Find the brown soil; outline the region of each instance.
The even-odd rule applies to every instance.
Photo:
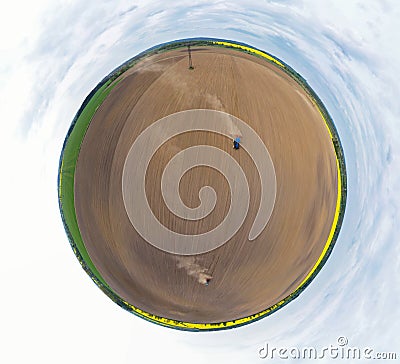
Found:
[[[189,70],[186,50],[176,50],[149,57],[124,74],[123,79],[113,90],[96,112],[82,144],[75,175],[75,204],[80,231],[91,259],[110,287],[126,301],[152,314],[183,321],[204,323],[228,321],[254,314],[275,304],[295,290],[316,263],[326,243],[333,221],[337,196],[337,170],[334,150],[326,127],[318,111],[298,84],[274,66],[263,60],[241,52],[222,48],[204,47],[193,53],[194,70]],[[161,251],[143,240],[130,223],[123,202],[121,183],[124,164],[128,151],[140,132],[152,123],[165,116],[179,111],[200,108],[220,110],[236,116],[250,125],[259,135],[269,150],[276,171],[277,191],[275,207],[267,227],[255,241],[249,242],[246,237],[257,212],[261,186],[254,164],[244,149],[232,150],[232,140],[215,133],[195,132],[179,135],[168,142],[155,154],[147,172],[146,191],[149,203],[161,223],[177,232],[197,234],[210,230],[219,224],[227,213],[230,197],[228,185],[223,176],[209,167],[193,168],[182,178],[180,189],[182,199],[188,206],[195,207],[199,204],[198,190],[208,184],[216,190],[218,198],[214,211],[202,220],[190,221],[178,218],[168,211],[161,196],[161,174],[167,162],[178,152],[190,146],[204,144],[216,146],[233,156],[242,167],[249,182],[251,195],[249,213],[242,227],[228,243],[210,252],[194,256],[178,256]],[[209,286],[203,285],[207,277],[212,277]]]

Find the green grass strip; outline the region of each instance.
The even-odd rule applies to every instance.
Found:
[[[89,268],[98,280],[105,286],[110,289],[98,271],[90,258],[85,246],[78,226],[74,202],[74,180],[76,165],[82,141],[90,123],[96,111],[112,90],[119,82],[112,83],[113,80],[109,79],[95,92],[93,96],[89,95],[86,102],[78,112],[67,136],[61,156],[58,185],[60,209],[62,213],[63,222],[66,229],[69,240],[75,253],[84,269]]]

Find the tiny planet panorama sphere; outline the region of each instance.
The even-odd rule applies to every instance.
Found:
[[[61,153],[58,178],[59,206],[66,233],[75,254],[84,269],[103,292],[121,307],[149,321],[171,328],[193,331],[228,329],[250,323],[275,312],[297,297],[313,280],[327,260],[338,237],[344,214],[347,193],[345,160],[338,134],[333,122],[322,102],[303,78],[282,60],[246,44],[221,39],[196,38],[174,41],[152,47],[129,60],[105,77],[85,99],[69,129]]]

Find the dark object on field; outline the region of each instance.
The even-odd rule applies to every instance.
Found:
[[[235,149],[239,149],[240,147],[240,137],[236,137],[233,142],[233,148]]]
[[[191,50],[190,45],[186,46],[188,47],[189,63],[189,69],[192,70],[194,69],[192,62]]]

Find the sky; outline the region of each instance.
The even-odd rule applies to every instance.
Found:
[[[0,84],[1,140],[0,147],[1,179],[1,259],[0,362],[5,363],[188,363],[260,363],[259,350],[266,344],[276,347],[323,347],[336,344],[339,337],[346,337],[350,346],[370,347],[379,352],[400,352],[399,332],[400,328],[400,168],[399,120],[400,116],[400,24],[400,3],[396,0],[301,0],[263,1],[259,0],[213,1],[194,0],[158,1],[53,1],[38,0],[0,3]],[[227,331],[206,333],[181,332],[151,324],[119,308],[100,291],[81,268],[70,247],[59,214],[57,195],[58,162],[65,135],[74,116],[85,97],[107,74],[129,58],[154,45],[176,39],[201,36],[230,39],[246,43],[277,56],[301,74],[321,98],[336,124],[344,149],[348,175],[348,201],[343,226],[333,252],[324,268],[301,296],[276,313],[253,324]],[[291,362],[287,360],[267,360],[273,362]],[[341,362],[327,358],[323,362]]]

